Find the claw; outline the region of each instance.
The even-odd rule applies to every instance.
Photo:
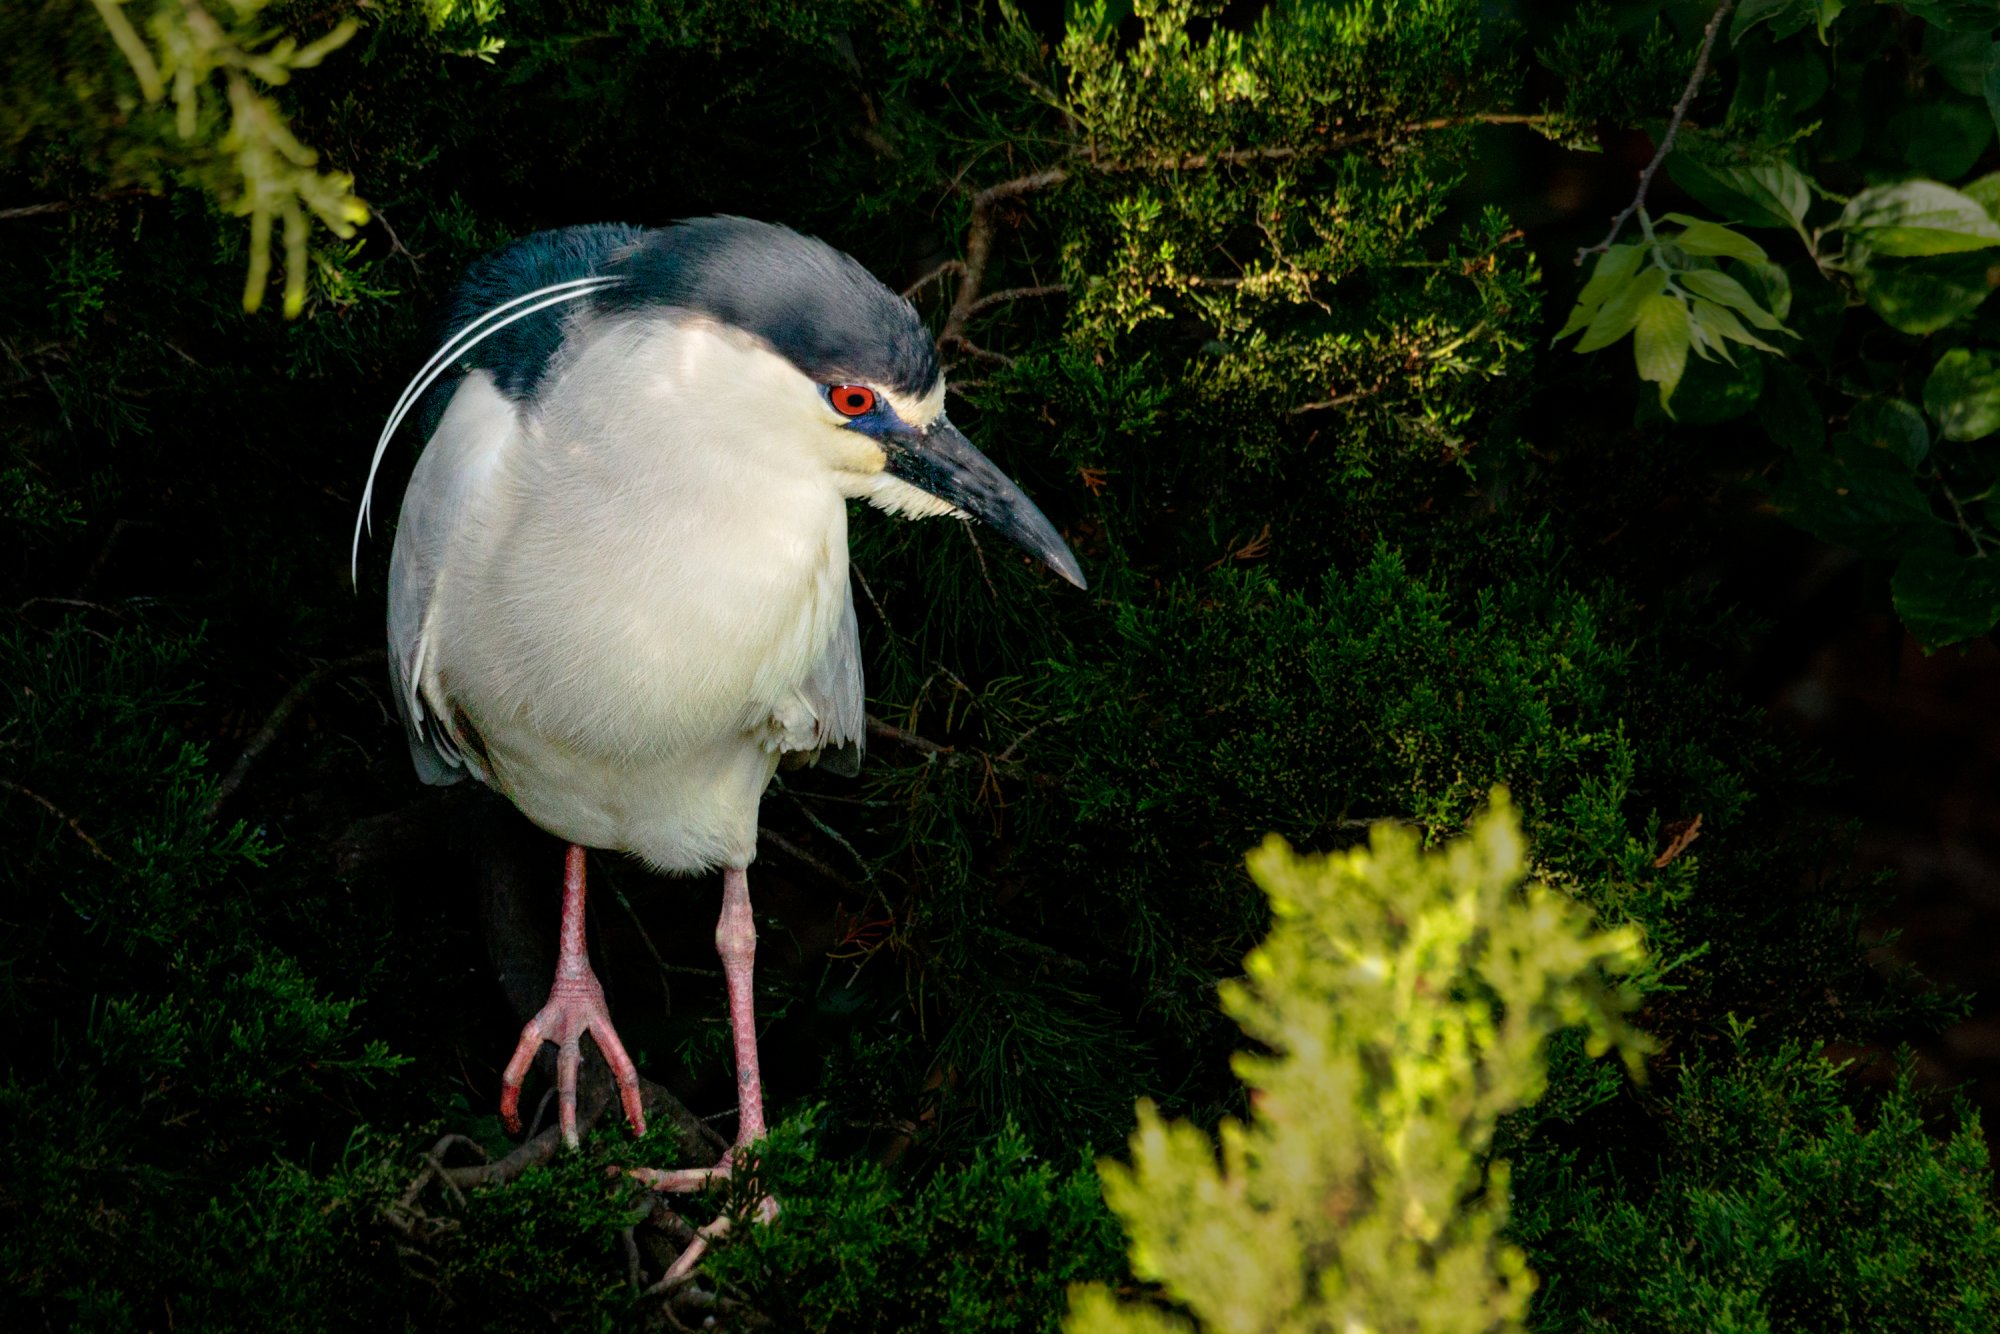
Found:
[[[558,1099],[560,1123],[565,1144],[573,1148],[579,1144],[576,1101],[581,1058],[580,1039],[588,1031],[615,1078],[626,1119],[637,1136],[646,1132],[637,1070],[613,1027],[601,985],[590,967],[584,941],[584,849],[573,845],[567,855],[559,957],[555,981],[546,1004],[525,1026],[502,1077],[500,1115],[509,1133],[520,1133],[519,1098],[523,1079],[545,1041],[558,1047]]]

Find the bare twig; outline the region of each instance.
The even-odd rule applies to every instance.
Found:
[[[974,195],[964,257],[959,269],[959,280],[952,307],[939,337],[941,343],[949,339],[962,339],[965,324],[971,317],[990,258],[995,228],[995,210],[1003,202],[1064,182],[1071,176],[1064,168],[1050,168],[987,187]]]
[[[892,640],[898,638],[882,604],[876,596],[860,567],[850,560],[850,572],[860,587],[882,624],[884,630]]]
[[[950,259],[937,266],[904,289],[901,294],[905,300],[912,299],[933,282],[948,275],[962,273],[965,267],[962,261],[955,259]]]
[[[975,554],[982,578],[994,603],[998,604],[1001,599],[993,579],[972,521],[968,519],[961,524]]]
[[[961,333],[948,333],[939,335],[938,342],[940,346],[953,346],[975,357],[1003,366],[1012,366],[1015,359],[1007,355],[995,352],[973,343]]]
[[[146,188],[134,187],[103,192],[73,199],[51,201],[28,205],[0,208],[0,221],[63,213],[118,200],[136,197],[155,197],[159,192]]]
[[[451,1187],[461,1190],[471,1187],[503,1184],[514,1179],[529,1168],[552,1161],[562,1142],[560,1126],[551,1126],[539,1134],[519,1145],[504,1158],[497,1161],[467,1167],[441,1169],[440,1176]]]
[[[955,747],[943,745],[885,722],[871,714],[866,717],[868,736],[900,745],[926,755],[947,756],[955,753]]]
[[[1668,127],[1653,157],[1641,173],[1634,198],[1614,219],[1605,239],[1595,246],[1579,248],[1575,258],[1576,265],[1581,266],[1588,255],[1605,253],[1616,240],[1623,227],[1636,213],[1648,240],[1652,237],[1650,221],[1644,210],[1646,197],[1656,172],[1672,150],[1687,111],[1707,75],[1711,53],[1723,20],[1734,4],[1734,0],[1721,0],[1705,27],[1695,66],[1682,95],[1674,106]]]
[[[759,841],[770,845],[841,889],[854,891],[861,888],[858,884],[818,857],[767,827],[759,826],[758,833]]]
[[[621,1230],[621,1237],[627,1260],[627,1277],[630,1290],[636,1294],[641,1289],[643,1276],[640,1254],[635,1235],[635,1228],[629,1226]]]
[[[137,521],[127,518],[119,518],[113,524],[97,554],[79,582],[75,595],[79,598],[86,596],[107,567],[121,539],[132,527],[144,525],[147,521]]]
[[[292,716],[315,688],[336,676],[382,663],[383,650],[371,650],[320,664],[291,687],[252,736],[219,784],[203,815],[212,821],[244,782],[252,765],[277,739]]]
[[[1288,415],[1299,415],[1309,412],[1340,407],[1369,398],[1381,392],[1385,386],[1385,382],[1379,382],[1366,388],[1333,397],[1296,406],[1288,410]]]
[[[0,789],[25,797],[39,805],[48,813],[65,824],[96,858],[115,867],[117,863],[88,832],[83,829],[78,819],[69,815],[47,798],[28,788],[5,778],[0,778]]]
[[[78,597],[36,596],[28,599],[17,605],[16,612],[24,612],[33,606],[44,605],[60,606],[99,611],[115,617],[121,617],[125,613],[118,608],[107,604]]]
[[[968,318],[974,317],[993,307],[1021,299],[1038,298],[1065,294],[1069,291],[1065,284],[1044,285],[1007,289],[984,296],[973,303],[968,312]]]
[[[1978,533],[1968,521],[1961,503],[1939,472],[1935,475],[1941,492],[1949,504],[1955,516],[1958,526],[1972,542],[1977,558],[1984,558],[1986,554],[1985,547],[1980,538]]]

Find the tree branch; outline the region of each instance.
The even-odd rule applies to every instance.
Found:
[[[291,687],[252,736],[217,787],[215,794],[203,813],[205,819],[213,821],[226,803],[242,785],[252,765],[278,738],[286,724],[311,692],[324,682],[336,676],[383,662],[383,650],[375,649],[320,664]]]
[[[1644,203],[1654,177],[1663,162],[1672,150],[1687,111],[1707,74],[1712,49],[1724,18],[1733,6],[1735,0],[1721,0],[1705,27],[1695,66],[1681,97],[1674,106],[1668,127],[1652,159],[1641,173],[1634,198],[1614,219],[1605,239],[1595,246],[1579,248],[1574,263],[1580,267],[1588,255],[1605,253],[1616,240],[1622,228],[1636,213],[1648,240],[1653,236],[1650,221],[1644,210]]]
[[[1419,133],[1476,124],[1540,124],[1551,118],[1543,114],[1493,112],[1436,118],[1329,138],[1305,146],[1275,146],[1116,160],[1098,159],[1095,147],[1079,147],[1071,153],[1071,167],[1051,167],[988,186],[973,196],[963,260],[948,261],[904,290],[906,299],[952,270],[959,276],[949,314],[938,336],[939,345],[956,344],[972,354],[1007,365],[1010,359],[968,342],[965,327],[975,315],[1004,301],[1054,294],[1067,289],[1060,285],[1007,289],[982,300],[982,285],[996,233],[996,210],[1001,203],[1067,182],[1079,170],[1111,175],[1147,170],[1196,170],[1261,162],[1276,162],[1321,155],[1407,133]]]
[[[59,200],[0,209],[0,221],[58,214],[88,207],[97,204],[135,197],[156,197],[158,192],[147,188],[134,187],[108,191],[66,200]]]
[[[39,805],[48,813],[64,823],[78,839],[82,841],[93,855],[100,860],[115,867],[117,863],[88,832],[83,829],[78,819],[69,815],[44,796],[11,780],[0,778],[0,789],[25,797]]]
[[[1050,168],[987,187],[974,196],[966,242],[966,253],[959,269],[959,280],[951,309],[939,337],[940,343],[950,340],[963,340],[963,332],[978,300],[994,237],[994,214],[998,204],[1064,182],[1070,178],[1070,172],[1062,168]]]

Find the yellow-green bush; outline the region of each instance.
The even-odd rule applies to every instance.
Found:
[[[1426,853],[1412,829],[1378,823],[1365,849],[1303,857],[1274,837],[1249,859],[1253,876],[1269,897],[1275,926],[1246,962],[1247,979],[1222,988],[1222,1006],[1263,1050],[1239,1052],[1233,1066],[1252,1091],[1250,1118],[1221,1124],[1221,1162],[1206,1132],[1141,1105],[1131,1164],[1102,1164],[1107,1200],[1130,1232],[1132,1269],[1197,1318],[1195,1324],[1152,1305],[1121,1304],[1101,1285],[1074,1292],[1070,1334],[1208,1329],[1239,1334],[1299,1330],[1456,1334],[1518,1328],[1535,1283],[1522,1252],[1501,1238],[1508,1212],[1506,1165],[1486,1158],[1499,1117],[1538,1100],[1548,1084],[1545,1045],[1556,1032],[1582,1026],[1593,1055],[1616,1047],[1635,1071],[1646,1040],[1624,1021],[1635,995],[1614,980],[1635,971],[1644,954],[1636,928],[1597,929],[1588,910],[1541,883],[1524,883],[1523,838],[1504,793],[1496,791],[1492,809],[1446,851]]]

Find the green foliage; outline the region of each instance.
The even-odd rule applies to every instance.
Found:
[[[761,1152],[755,1187],[737,1187],[732,1198],[747,1206],[758,1189],[774,1191],[784,1210],[773,1226],[737,1228],[710,1266],[715,1279],[781,1328],[806,1332],[1053,1331],[1067,1284],[1117,1275],[1122,1240],[1089,1168],[1080,1166],[1062,1172],[1036,1156],[1020,1135],[1009,1128],[959,1166],[918,1183],[901,1182],[875,1162],[827,1157],[817,1144],[809,1120],[780,1126]]]
[[[170,99],[179,151],[158,149],[152,163],[141,148],[123,168],[127,179],[141,179],[154,188],[162,168],[206,189],[229,213],[250,218],[249,267],[242,300],[246,311],[258,310],[268,283],[273,225],[282,222],[286,259],[285,314],[294,318],[304,308],[310,214],[337,236],[348,238],[369,213],[353,192],[351,175],[315,171],[318,155],[294,137],[279,106],[261,89],[285,85],[296,70],[313,68],[352,39],[360,25],[350,17],[304,45],[258,22],[273,0],[233,0],[222,18],[191,0],[161,0],[146,24],[151,40],[141,35],[124,10],[124,0],[91,0],[104,29],[123,58],[146,106],[163,108]],[[120,92],[122,108],[131,108],[134,99]]]
[[[1660,1108],[1659,1185],[1638,1187],[1612,1166],[1556,1153],[1534,1163],[1517,1159],[1516,1199],[1540,1201],[1516,1211],[1513,1234],[1560,1265],[1566,1277],[1537,1296],[1537,1321],[1543,1328],[1789,1334],[1848,1331],[1969,1331],[1992,1329],[2000,1306],[2000,1213],[1994,1206],[1992,1168],[1976,1114],[1961,1105],[1949,1116],[1943,1145],[1932,1139],[1921,1102],[1904,1075],[1865,1111],[1852,1107],[1844,1069],[1790,1041],[1758,1048],[1743,1024],[1720,1052],[1688,1061]]]
[[[1121,1307],[1104,1287],[1077,1292],[1070,1331],[1344,1329],[1470,1332],[1519,1328],[1534,1282],[1518,1249],[1500,1240],[1507,1214],[1506,1169],[1486,1159],[1499,1116],[1539,1100],[1548,1085],[1544,1046],[1557,1031],[1583,1026],[1593,1056],[1616,1046],[1636,1074],[1646,1043],[1623,1020],[1638,996],[1606,979],[1633,972],[1643,956],[1636,929],[1594,930],[1589,912],[1546,885],[1521,886],[1525,855],[1514,812],[1496,788],[1492,808],[1446,851],[1424,855],[1413,832],[1378,824],[1367,849],[1303,859],[1276,838],[1250,858],[1251,873],[1271,900],[1275,928],[1245,962],[1248,981],[1224,986],[1222,1007],[1268,1055],[1240,1053],[1233,1066],[1251,1090],[1251,1118],[1221,1124],[1221,1165],[1208,1135],[1141,1104],[1131,1166],[1103,1164],[1107,1200],[1131,1233],[1133,1271],[1197,1318],[1193,1326],[1150,1307]]]
[[[1635,215],[1643,239],[1603,248],[1560,336],[1581,332],[1577,351],[1594,352],[1632,334],[1639,379],[1659,384],[1660,404],[1671,416],[1690,350],[1703,358],[1734,343],[1799,362],[1798,372],[1725,376],[1731,390],[1698,395],[1689,421],[1706,425],[1757,410],[1784,462],[1775,500],[1783,513],[1817,537],[1894,565],[1895,608],[1918,640],[1930,648],[1974,638],[2000,623],[1987,550],[2000,536],[1988,507],[2000,478],[1984,440],[2000,428],[1981,369],[1991,330],[1979,313],[1992,287],[1992,249],[2000,244],[2000,175],[1978,175],[2000,118],[2000,15],[1974,4],[1847,5],[1840,0],[1747,0],[1737,6],[1719,55],[1728,107],[1720,125],[1698,123],[1713,94],[1689,86],[1679,104],[1694,111],[1667,163],[1674,182],[1705,207],[1739,227],[1788,229],[1799,243],[1782,268],[1738,230],[1674,213],[1680,233],[1657,232],[1642,199]],[[1908,459],[1866,453],[1837,433],[1830,452],[1816,443],[1845,417],[1859,417],[1878,393],[1911,395],[1918,380],[1943,447]],[[1742,327],[1781,333],[1794,286],[1813,289],[1790,317],[1801,342],[1771,341]],[[1572,54],[1601,18],[1582,14],[1553,49]],[[1760,275],[1737,283],[1713,269],[1724,254]]]

